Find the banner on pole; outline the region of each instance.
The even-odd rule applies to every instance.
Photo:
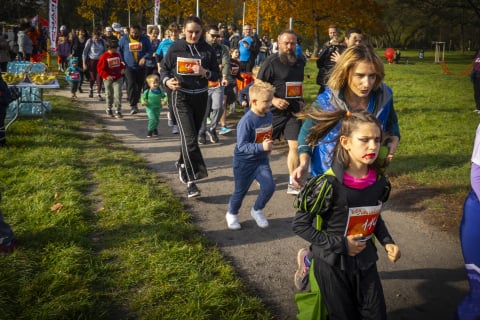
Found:
[[[160,9],[160,0],[155,0],[154,17],[154,22],[153,20],[154,25],[158,25],[158,21]]]
[[[58,1],[56,0],[50,0],[49,3],[49,34],[51,46],[51,50],[54,51],[56,47],[57,30],[58,24]]]

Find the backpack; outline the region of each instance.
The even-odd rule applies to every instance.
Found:
[[[252,38],[252,42],[249,48],[251,53],[258,54],[260,51],[260,47],[261,49],[262,43],[260,39],[259,39],[257,35],[252,35],[251,38]]]
[[[322,213],[329,209],[331,205],[333,193],[332,188],[332,183],[331,179],[335,178],[333,170],[330,168],[323,174],[310,178],[300,192],[295,198],[294,203],[294,208],[299,211],[304,211],[316,215],[316,229],[321,231],[322,219]]]
[[[17,100],[21,95],[21,91],[17,87],[13,87],[9,88],[6,82],[5,82],[0,73],[0,106],[7,106],[13,101]]]

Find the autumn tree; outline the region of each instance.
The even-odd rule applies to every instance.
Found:
[[[259,1],[260,5],[260,24],[259,29],[262,34],[269,34],[275,37],[283,29],[289,28],[290,20],[292,21],[292,29],[298,33],[304,39],[314,47],[314,54],[316,54],[321,46],[321,40],[328,37],[327,32],[328,26],[332,24],[336,24],[341,32],[350,27],[359,27],[365,34],[377,34],[382,28],[382,22],[383,8],[376,1],[370,0],[347,1],[329,0],[318,1],[304,0],[290,1],[266,0],[246,0],[246,22],[256,25],[257,7]]]

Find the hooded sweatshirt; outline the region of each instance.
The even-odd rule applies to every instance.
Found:
[[[175,77],[180,81],[181,85],[180,92],[191,93],[204,92],[208,90],[208,80],[213,81],[217,81],[219,77],[220,72],[215,50],[201,38],[198,43],[192,44],[187,43],[185,39],[179,39],[171,46],[161,63],[161,78],[163,85],[169,79]],[[179,71],[177,68],[177,62],[183,58],[199,60],[202,67],[210,71],[210,76],[206,78],[199,75],[190,74],[183,72],[181,66]]]

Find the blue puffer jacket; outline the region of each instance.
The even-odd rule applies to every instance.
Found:
[[[340,123],[312,148],[307,141],[307,137],[310,132],[312,127],[316,124],[315,120],[308,118],[303,124],[298,137],[298,154],[307,153],[311,156],[311,175],[316,176],[325,172],[332,164],[331,155],[335,146],[335,142],[338,134]],[[398,119],[393,104],[393,96],[391,88],[382,83],[378,89],[372,92],[368,107],[368,111],[374,114],[380,122],[382,126],[382,130],[393,136],[398,136],[400,139],[400,132],[398,124]],[[339,91],[333,91],[327,87],[324,92],[318,95],[317,100],[311,105],[320,110],[351,110],[343,98],[343,92]]]

